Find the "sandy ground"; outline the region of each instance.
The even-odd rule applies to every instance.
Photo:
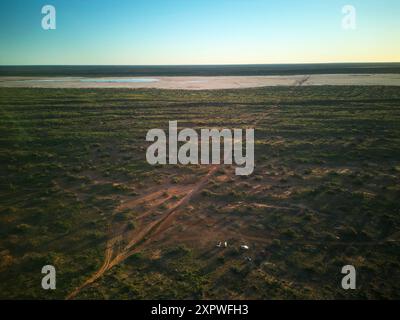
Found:
[[[117,77],[101,78],[57,77],[52,78],[32,77],[0,77],[0,87],[26,87],[49,88],[148,88],[171,89],[194,90],[229,89],[271,86],[290,86],[299,84],[303,85],[383,85],[400,86],[400,74],[322,74],[318,75],[270,76],[235,76],[201,77]],[[141,79],[150,79],[152,82],[106,82],[116,80],[136,79],[138,81]],[[94,82],[99,80],[103,82]]]

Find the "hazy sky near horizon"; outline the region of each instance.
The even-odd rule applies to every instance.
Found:
[[[192,64],[246,64],[347,62],[400,62],[400,0],[394,0],[192,0],[0,0],[0,65],[104,64],[131,65]],[[56,30],[42,30],[41,23],[43,16],[41,9],[46,3],[56,7]],[[356,8],[356,30],[346,30],[342,28],[342,7],[349,4]]]

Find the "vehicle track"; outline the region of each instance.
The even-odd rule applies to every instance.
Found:
[[[117,241],[116,237],[109,240],[108,240],[105,252],[104,262],[103,263],[99,270],[98,270],[89,278],[81,285],[73,290],[66,298],[68,300],[72,299],[85,287],[96,281],[99,278],[110,268],[110,263],[111,263],[114,250],[114,245]]]
[[[114,256],[114,246],[122,239],[121,235],[111,238],[107,243],[103,265],[81,285],[73,290],[67,297],[66,299],[73,299],[81,290],[94,282],[102,276],[106,272],[114,266],[120,263],[136,252],[137,252],[138,247],[146,243],[151,238],[149,237],[161,233],[166,228],[174,213],[180,208],[185,205],[196,195],[197,195],[208,182],[211,177],[216,173],[220,166],[221,165],[213,165],[206,175],[196,184],[192,187],[186,195],[181,199],[170,209],[167,212],[160,220],[153,222],[138,234],[123,248],[122,252],[118,253]]]

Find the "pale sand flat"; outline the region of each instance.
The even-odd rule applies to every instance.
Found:
[[[199,90],[234,89],[245,88],[274,86],[287,86],[300,85],[304,86],[325,85],[369,85],[400,86],[400,74],[320,74],[316,75],[268,76],[234,76],[172,77],[104,77],[94,78],[72,77],[55,77],[51,78],[39,77],[0,77],[0,87],[21,87],[44,88],[149,88],[166,89]],[[154,79],[154,82],[107,82],[107,80],[116,80],[126,79]],[[89,80],[100,80],[106,82],[92,82]]]

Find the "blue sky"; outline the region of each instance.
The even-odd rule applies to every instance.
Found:
[[[228,0],[18,0],[0,0],[0,65],[63,64],[116,64],[120,65],[203,64],[299,63],[400,61],[400,0],[394,0]],[[55,5],[57,24],[56,30],[43,30],[41,26],[41,7],[47,4]],[[352,4],[357,9],[357,29],[345,30],[341,28],[342,6]]]

